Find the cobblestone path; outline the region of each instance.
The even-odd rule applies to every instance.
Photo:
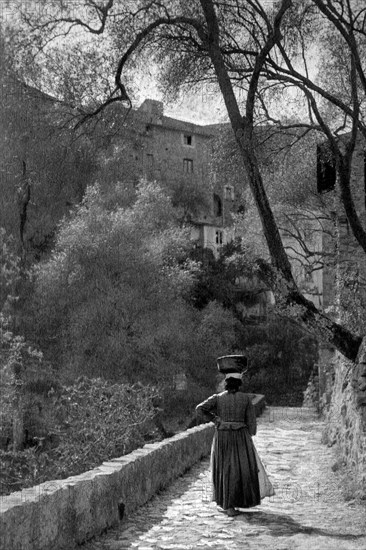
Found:
[[[311,550],[366,550],[366,504],[344,501],[336,475],[331,468],[336,459],[333,450],[321,444],[321,434],[322,424],[312,411],[306,409],[270,407],[259,420],[258,435],[253,439],[275,489],[277,495],[263,500],[261,505],[231,519],[217,509],[216,504],[210,501],[210,483],[209,460],[205,460],[194,467],[132,516],[124,520],[119,527],[83,546],[83,550],[119,550],[126,549],[147,550],[160,549],[185,550],[202,549]]]

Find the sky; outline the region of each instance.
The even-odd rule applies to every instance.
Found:
[[[226,112],[222,100],[216,96],[205,94],[204,89],[201,93],[186,97],[180,102],[170,105],[168,104],[165,109],[165,115],[203,125],[221,122],[227,120]]]
[[[182,96],[178,101],[171,102],[164,98],[156,83],[156,76],[152,67],[150,67],[148,75],[137,80],[132,93],[135,97],[133,104],[134,108],[138,107],[145,99],[155,99],[164,102],[164,114],[167,116],[203,125],[216,123],[226,121],[227,117],[226,110],[221,95],[204,86],[197,92]]]

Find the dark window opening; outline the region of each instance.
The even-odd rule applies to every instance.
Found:
[[[224,187],[224,196],[226,200],[234,200],[234,190],[233,186],[228,185]]]
[[[188,173],[187,174],[193,173],[193,160],[191,159],[183,159],[183,167],[184,173]]]
[[[223,232],[219,230],[217,230],[216,233],[216,244],[218,245],[222,245],[223,243]]]
[[[184,145],[192,146],[192,135],[189,135],[185,134],[184,137]]]
[[[318,193],[322,193],[330,191],[335,188],[336,176],[336,170],[334,157],[330,149],[328,144],[319,144],[317,147],[317,189]]]
[[[147,154],[147,167],[148,169],[152,169],[154,165],[154,158],[153,154]]]
[[[213,198],[214,204],[214,214],[217,218],[218,217],[222,216],[222,203],[220,197],[217,195],[215,193]]]

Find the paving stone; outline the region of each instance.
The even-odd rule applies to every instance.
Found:
[[[366,503],[344,502],[338,476],[330,469],[336,460],[333,450],[321,444],[322,423],[310,409],[273,407],[266,410],[259,422],[258,433],[254,441],[276,491],[275,496],[263,500],[261,505],[232,518],[220,512],[210,498],[211,484],[208,458],[202,461],[133,515],[124,519],[120,526],[101,537],[84,545],[82,550],[122,550],[132,548],[139,550],[189,550],[197,548],[238,550],[244,548],[251,550],[305,550],[311,548],[318,550],[366,550]]]

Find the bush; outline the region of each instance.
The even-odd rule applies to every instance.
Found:
[[[144,444],[144,435],[149,431],[156,412],[154,403],[160,392],[155,388],[139,384],[131,385],[111,384],[100,379],[81,378],[71,386],[64,386],[57,392],[51,392],[50,397],[55,414],[55,424],[49,427],[50,433],[57,436],[57,443],[54,447],[48,438],[41,438],[37,447],[30,448],[18,452],[0,451],[0,475],[1,493],[4,494],[53,479],[60,479],[81,473],[97,466],[104,461],[127,453]]]
[[[215,389],[216,384],[217,372],[216,360],[219,356],[237,352],[237,337],[240,326],[239,322],[231,311],[223,307],[220,303],[214,301],[209,303],[206,307],[198,312],[197,317],[197,324],[194,333],[191,334],[190,343],[190,358],[187,364],[187,371],[197,384],[208,388]]]
[[[194,265],[181,262],[185,247],[190,245],[187,232],[174,224],[174,211],[159,187],[145,182],[139,187],[136,202],[132,208],[117,208],[112,211],[106,208],[98,186],[89,189],[84,201],[70,220],[63,223],[58,234],[56,247],[50,259],[35,268],[35,295],[32,304],[33,318],[31,330],[39,336],[38,344],[44,351],[46,356],[71,380],[78,376],[101,377],[132,383],[147,377],[155,382],[175,371],[178,356],[176,342],[183,342],[184,332],[181,327],[191,323],[191,307],[185,303],[184,298],[193,276]]]
[[[291,321],[275,316],[269,316],[266,322],[261,324],[243,327],[241,345],[249,359],[249,369],[244,381],[247,391],[264,394],[268,403],[274,405],[301,406],[303,401],[303,393],[306,388],[314,364],[317,360],[317,345],[314,338]]]
[[[64,473],[69,475],[70,470],[81,468],[85,470],[99,462],[111,457],[126,454],[143,443],[142,435],[147,425],[148,421],[152,419],[155,413],[153,402],[158,396],[158,390],[154,388],[140,384],[133,385],[111,384],[101,379],[94,379],[82,378],[72,386],[64,387],[62,393],[56,400],[55,405],[60,424],[59,425],[61,441],[54,454],[63,464]]]
[[[20,279],[20,258],[15,252],[15,243],[13,238],[7,235],[4,228],[0,226],[0,312],[8,300],[12,299],[16,292],[16,288]]]
[[[14,443],[14,422],[15,416],[20,420],[16,435],[17,441],[16,446],[21,447],[23,443],[23,436],[24,418],[27,414],[27,400],[26,389],[30,386],[36,387],[40,382],[49,388],[56,384],[52,377],[52,373],[49,367],[43,360],[42,352],[32,347],[22,336],[15,335],[9,329],[9,321],[4,315],[0,314],[0,375],[1,379],[0,394],[0,447],[4,448]]]

